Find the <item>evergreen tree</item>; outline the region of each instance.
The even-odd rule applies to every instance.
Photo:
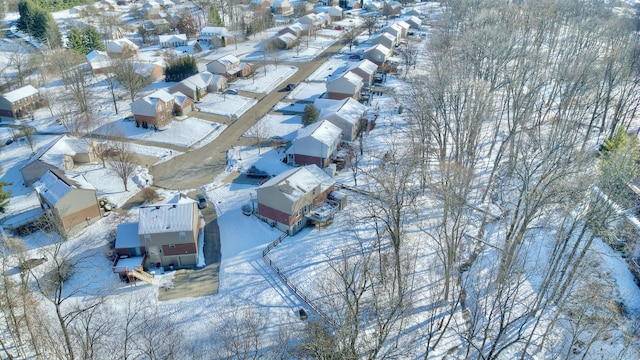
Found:
[[[84,43],[84,34],[79,28],[75,27],[69,31],[68,40],[68,48],[73,50],[84,55],[88,53]]]
[[[302,121],[303,125],[307,126],[314,123],[318,120],[319,115],[319,111],[315,105],[313,104],[307,104],[304,109],[304,111],[302,117]]]
[[[12,192],[13,191],[9,190],[5,192],[4,190],[4,186],[6,185],[10,185],[10,183],[4,182],[0,182],[0,213],[4,213],[9,203]]]
[[[215,7],[211,7],[210,14],[210,20],[213,26],[223,27],[225,25],[224,24],[220,16],[217,8]]]
[[[165,81],[170,82],[174,81],[178,82],[198,72],[196,59],[192,56],[185,56],[187,57],[174,58],[170,58],[166,60],[165,76]]]
[[[93,50],[105,51],[105,46],[102,40],[102,36],[94,27],[90,26],[90,27],[85,28],[83,36],[83,41],[86,52],[85,54]]]
[[[202,48],[199,42],[196,42],[193,48],[193,52],[196,53],[200,53],[202,50]]]

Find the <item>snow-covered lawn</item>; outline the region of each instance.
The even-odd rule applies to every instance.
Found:
[[[286,96],[286,99],[293,100],[303,101],[308,102],[312,102],[322,96],[327,91],[326,84],[322,82],[302,82]]]
[[[292,140],[296,135],[297,130],[303,126],[301,122],[301,117],[297,115],[289,115],[267,114],[261,119],[259,121],[254,127],[258,127],[264,130],[264,137],[269,138],[267,137],[279,136],[289,140]],[[249,134],[255,133],[252,126],[243,136],[252,136]]]
[[[254,78],[240,78],[230,84],[230,88],[249,92],[265,94],[272,91],[282,84],[298,70],[297,67],[285,65],[275,65],[269,64],[265,67],[255,63]]]
[[[136,126],[134,121],[126,121],[122,119],[103,126],[94,132],[105,135],[122,134],[127,138],[131,139],[171,144],[179,146],[188,147],[200,142],[204,139],[212,140],[220,134],[226,127],[226,125],[212,122],[196,118],[190,117],[183,120],[174,120],[170,122],[164,130],[157,131]]]
[[[214,93],[209,93],[200,102],[196,104],[196,108],[202,112],[236,118],[242,115],[258,102],[258,100],[254,98],[250,98],[238,95]]]

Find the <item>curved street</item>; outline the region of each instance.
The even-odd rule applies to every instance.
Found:
[[[326,60],[338,52],[345,44],[345,40],[339,40],[311,61],[296,63],[279,63],[283,66],[289,65],[298,67],[298,71],[284,82],[281,86],[262,97],[257,104],[238,118],[229,123],[231,119],[202,113],[194,113],[198,118],[219,122],[227,121],[228,127],[215,139],[203,147],[193,150],[151,167],[149,170],[154,179],[154,185],[165,189],[184,189],[195,188],[210,183],[219,174],[223,172],[226,166],[226,152],[233,146],[254,144],[255,140],[240,137],[260,119],[269,112],[271,108],[285,97],[289,93],[278,91],[288,83],[298,84],[304,80]]]

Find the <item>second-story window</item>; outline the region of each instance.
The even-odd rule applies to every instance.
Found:
[[[186,233],[184,232],[180,232],[179,237],[180,235],[180,240],[183,241],[187,240],[186,239]]]
[[[146,242],[148,243],[151,242],[151,238],[150,234],[144,234],[145,243]]]

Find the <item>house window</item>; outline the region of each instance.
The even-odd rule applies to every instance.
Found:
[[[169,248],[171,249],[175,249],[176,248],[176,244],[169,244]]]
[[[150,234],[144,234],[145,243],[146,242],[148,243],[151,242],[151,238]]]
[[[160,246],[157,247],[158,253],[159,254],[163,253],[162,252],[162,247]]]
[[[186,233],[184,232],[180,232],[180,240],[182,241],[186,241]]]

